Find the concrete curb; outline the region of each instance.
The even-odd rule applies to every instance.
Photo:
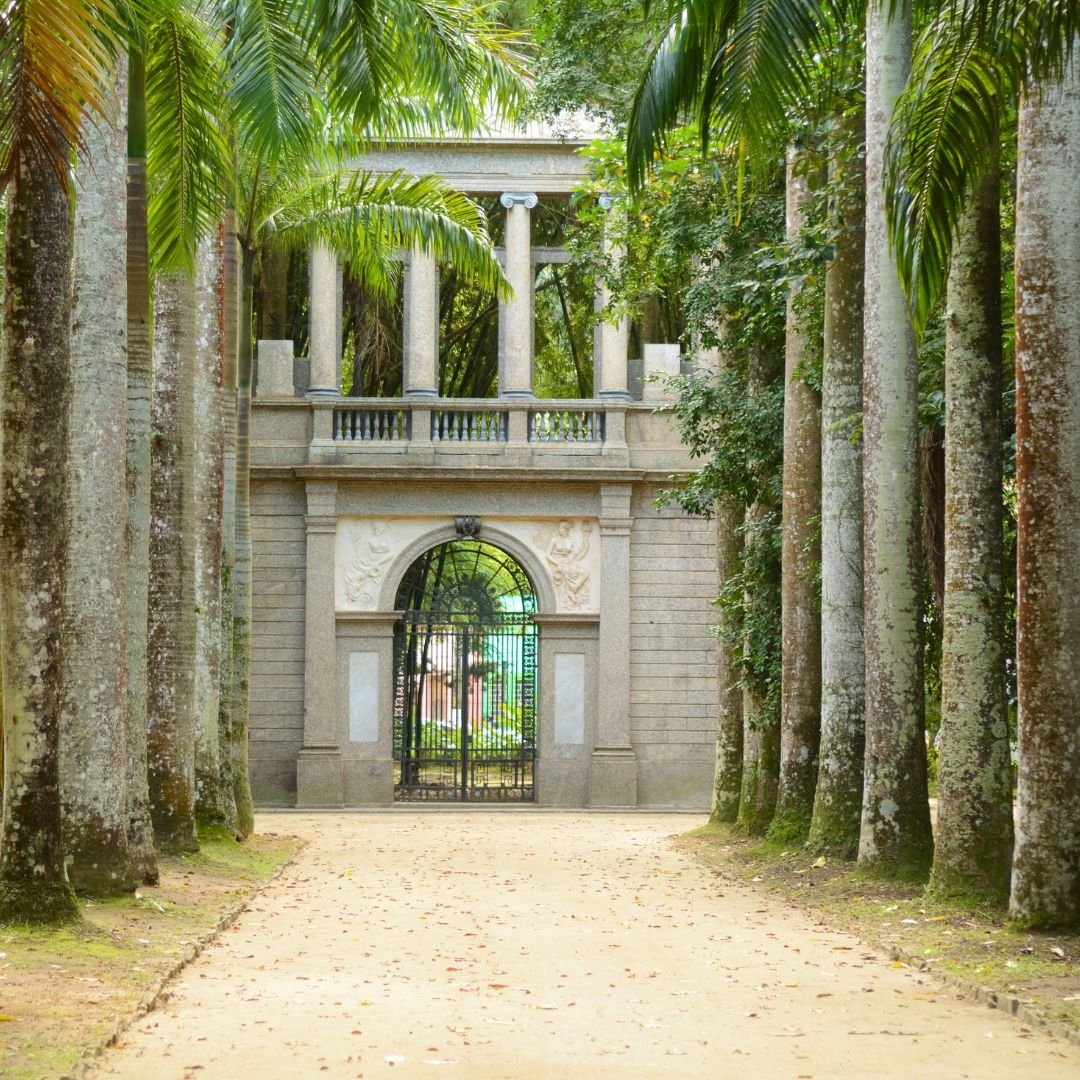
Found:
[[[924,959],[896,946],[876,946],[885,949],[892,960],[927,973],[936,980],[961,991],[966,996],[995,1010],[1006,1012],[1026,1024],[1075,1045],[1080,1046],[1080,1031],[1073,1027],[1050,1019],[1037,1009],[1014,996],[940,971]]]
[[[142,1018],[166,1003],[171,996],[170,988],[186,967],[202,954],[206,948],[215,942],[225,930],[232,926],[248,908],[252,901],[285,872],[308,846],[308,840],[302,840],[294,853],[231,910],[226,911],[206,933],[189,945],[171,967],[161,974],[132,1012],[117,1019],[114,1027],[100,1043],[84,1052],[79,1062],[65,1080],[77,1080],[96,1068],[107,1049],[119,1042],[124,1033]]]

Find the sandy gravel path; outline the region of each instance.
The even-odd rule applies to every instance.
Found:
[[[688,816],[398,811],[379,814],[264,815],[260,830],[298,833],[312,842],[291,869],[186,973],[166,1006],[138,1023],[119,1049],[109,1051],[97,1076],[144,1080],[331,1077],[606,1078],[670,1077],[765,1078],[1071,1078],[1080,1077],[1080,1048],[1029,1032],[1011,1018],[960,1000],[926,976],[892,964],[846,935],[827,931],[799,913],[726,882],[673,848],[668,838],[701,822]]]

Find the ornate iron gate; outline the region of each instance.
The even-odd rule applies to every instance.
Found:
[[[395,630],[394,747],[396,800],[483,801],[533,801],[536,752],[537,631],[533,590],[520,566],[501,550],[474,539],[451,541],[424,554],[404,577],[396,606],[405,613]]]

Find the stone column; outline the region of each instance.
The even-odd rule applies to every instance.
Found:
[[[627,484],[602,484],[601,489],[600,537],[601,541],[601,589],[598,670],[597,739],[591,758],[589,789],[590,806],[628,807],[637,806],[637,762],[630,735],[630,509],[631,487]]]
[[[297,807],[341,806],[344,802],[336,652],[335,580],[336,510],[337,484],[333,481],[311,480],[307,482],[305,628],[305,679],[303,745],[297,760]]]
[[[310,324],[309,341],[310,375],[308,397],[334,397],[340,395],[338,355],[339,319],[337,262],[334,253],[320,243],[311,248],[309,262]]]
[[[439,277],[435,255],[415,249],[411,254],[406,279],[405,306],[405,347],[403,385],[405,397],[433,398],[438,396]]]
[[[507,209],[505,235],[505,273],[514,291],[514,297],[501,306],[503,359],[500,372],[500,397],[533,397],[533,361],[534,327],[533,296],[534,276],[531,248],[531,210],[539,204],[535,193],[508,192],[501,195],[500,202]]]
[[[627,366],[630,330],[630,322],[626,317],[615,323],[600,321],[599,329],[598,369],[595,373],[594,390],[597,398],[620,401],[630,401]],[[599,205],[608,212],[609,221],[613,213],[624,213],[614,208],[621,197],[604,194],[599,197]],[[605,283],[601,280],[597,292],[597,310],[603,312],[610,302],[610,293]],[[624,252],[606,235],[604,241],[605,253],[617,263],[622,259]]]

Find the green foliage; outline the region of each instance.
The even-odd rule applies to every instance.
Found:
[[[916,331],[922,332],[945,286],[956,226],[991,154],[998,152],[1024,83],[1058,77],[1080,31],[1080,7],[1074,3],[1021,0],[1004,4],[983,0],[958,0],[943,7],[923,32],[915,48],[911,76],[894,114],[886,165],[886,202],[892,243]]]
[[[640,58],[649,41],[649,26],[640,0],[555,0],[550,3],[536,4],[531,17],[532,34],[539,47],[530,109],[536,115],[553,120],[560,113],[582,110],[619,123],[626,116],[640,72]]]

